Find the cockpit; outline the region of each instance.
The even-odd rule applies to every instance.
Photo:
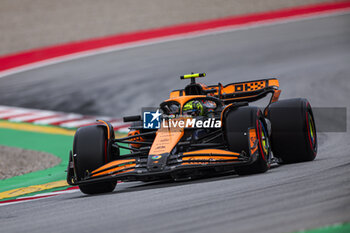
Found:
[[[206,96],[197,96],[199,97],[191,96],[184,96],[181,97],[170,99],[162,103],[160,107],[163,112],[163,114],[175,117],[180,115],[185,116],[197,117],[198,116],[215,117],[217,111],[222,109],[223,105],[220,101],[215,98]]]

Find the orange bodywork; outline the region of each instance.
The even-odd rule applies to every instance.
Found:
[[[240,154],[238,153],[217,149],[202,149],[204,150],[200,150],[188,152],[183,153],[183,155],[195,155],[202,154],[219,155],[231,155],[236,156]],[[229,157],[224,156],[223,158],[227,158],[226,159]]]
[[[281,90],[275,90],[273,95],[271,99],[271,103],[277,102],[281,93]]]
[[[149,153],[151,155],[155,155],[165,153],[170,153],[171,151],[178,142],[182,137],[184,133],[184,128],[178,127],[171,127],[165,128],[167,127],[163,127],[157,131],[156,136]]]
[[[138,130],[131,130],[130,132],[129,130],[128,136],[134,136],[140,134],[140,131]],[[146,141],[141,137],[136,137],[131,139],[129,140],[131,141],[135,141],[142,142]],[[141,146],[141,144],[131,144],[129,145],[135,148],[140,148]]]
[[[185,157],[182,159],[183,161],[200,160],[216,161],[220,161],[236,159],[239,157],[234,157],[218,156],[193,156],[189,157]]]
[[[102,175],[107,174],[118,171],[123,170],[127,168],[130,168],[135,167],[136,163],[134,162],[137,160],[133,159],[127,159],[123,160],[116,160],[106,164],[103,166],[97,169],[92,172],[92,177]],[[112,169],[107,169],[110,168]],[[111,168],[112,167],[114,168]],[[99,172],[100,171],[102,172]]]
[[[183,156],[187,156],[182,158],[182,165],[189,165],[202,164],[215,163],[230,162],[233,160],[238,159],[238,157],[239,153],[217,149],[202,149],[204,150],[200,150],[188,152],[183,153]],[[208,154],[208,156],[195,156],[198,155],[202,155],[204,154]],[[222,156],[222,155],[226,155],[226,156]]]
[[[266,81],[254,81],[250,82],[246,82],[244,83],[232,84],[227,86],[223,88],[223,92],[224,94],[231,93],[245,92],[254,91],[265,88],[266,86]]]
[[[103,124],[107,127],[107,138],[110,139],[111,138],[109,125],[108,124],[106,121],[102,120],[96,120],[99,122]]]
[[[226,162],[230,162],[233,160],[238,159],[238,157],[217,156],[193,156],[191,157],[185,157],[181,160],[185,161],[181,163],[183,164],[181,165],[189,165],[200,164],[217,163]]]
[[[279,81],[276,79],[269,79],[268,82],[268,86],[273,86],[277,88],[279,87]]]
[[[113,173],[118,174],[120,173],[115,173],[115,172],[124,170],[128,168],[135,168],[135,164],[125,164],[127,165],[123,165],[116,168],[110,169],[107,170],[102,172],[98,172],[92,175],[92,177],[97,176]]]
[[[177,91],[173,91],[171,92],[169,97],[170,99],[175,98],[181,96],[182,96],[182,92],[184,91],[180,90],[175,90]]]
[[[258,140],[257,136],[256,131],[255,129],[249,129],[249,141],[250,149],[250,153],[253,154],[257,151],[258,147]]]

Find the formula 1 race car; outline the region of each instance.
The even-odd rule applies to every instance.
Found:
[[[190,79],[191,83],[181,90],[175,90],[170,93],[170,98],[161,103],[159,109],[153,112],[144,112],[143,115],[124,117],[124,122],[132,122],[128,136],[121,138],[116,138],[111,124],[99,119],[100,125],[82,127],[77,130],[74,138],[73,149],[70,153],[67,174],[67,182],[71,185],[78,185],[82,193],[91,194],[109,192],[113,191],[118,181],[151,181],[163,179],[181,180],[234,171],[237,175],[246,175],[266,172],[272,163],[292,163],[314,160],[317,153],[317,140],[316,129],[312,109],[308,101],[302,98],[279,100],[280,92],[278,79],[270,79],[233,83],[223,86],[220,82],[216,85],[208,86],[196,82],[196,78],[205,77],[204,73],[183,75],[180,79]],[[272,95],[266,107],[261,108],[248,105],[267,96]],[[125,155],[122,151],[129,151]]]

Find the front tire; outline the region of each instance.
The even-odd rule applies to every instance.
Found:
[[[73,149],[73,154],[76,154],[76,168],[78,181],[83,180],[86,174],[109,162],[110,159],[107,153],[107,147],[108,143],[107,138],[107,130],[105,126],[99,125],[93,125],[80,128],[76,131],[74,138]],[[95,194],[102,193],[111,192],[115,189],[116,183],[106,182],[92,184],[78,185],[82,193],[89,194]]]
[[[258,157],[253,163],[249,165],[236,167],[235,170],[238,175],[247,175],[266,172],[269,168],[270,146],[266,123],[261,111],[256,107],[239,107],[241,108],[230,110],[226,115],[224,128],[225,130],[226,139],[230,150],[232,151],[239,152],[244,151],[248,154],[250,154],[249,142],[248,137],[248,129],[253,127],[256,131],[258,140],[259,140],[258,147]]]

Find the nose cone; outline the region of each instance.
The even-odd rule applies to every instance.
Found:
[[[148,171],[151,172],[162,171],[165,167],[167,163],[167,159],[169,155],[169,153],[163,153],[165,154],[154,155],[150,155],[148,156],[147,167]]]

